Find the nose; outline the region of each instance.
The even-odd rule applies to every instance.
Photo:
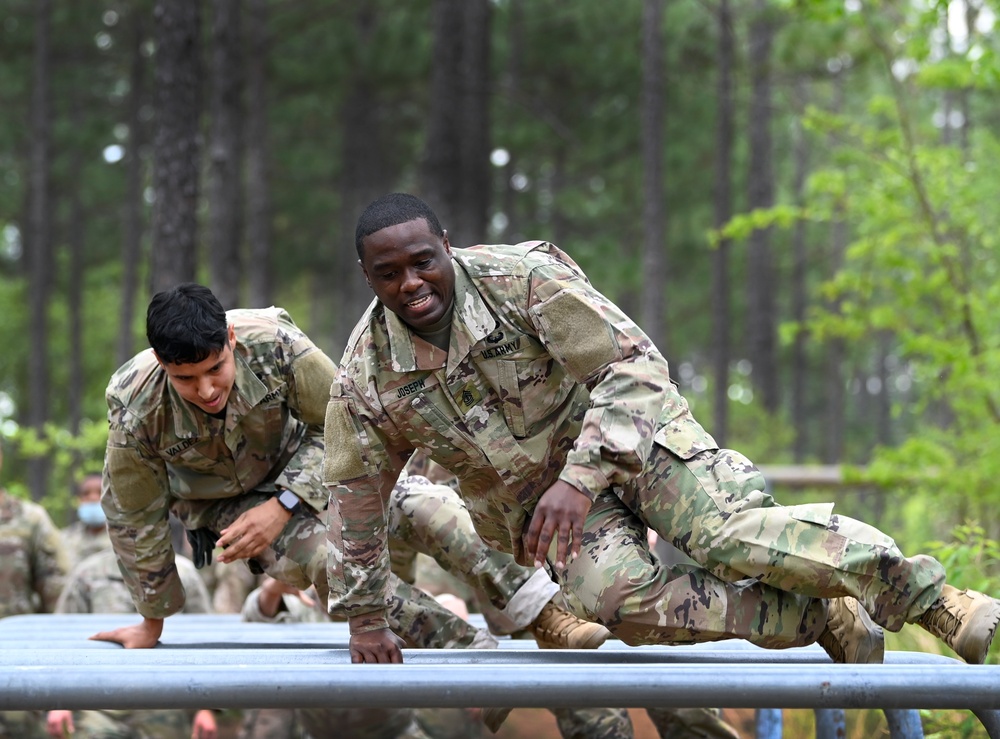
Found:
[[[214,392],[214,388],[210,378],[204,377],[199,379],[197,389],[199,397],[204,400],[209,400],[212,396]]]
[[[423,282],[416,270],[408,269],[404,271],[401,287],[402,290],[408,292],[412,292],[418,289],[422,286]]]

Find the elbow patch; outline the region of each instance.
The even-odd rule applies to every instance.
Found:
[[[535,308],[549,350],[569,371],[573,376],[581,380],[588,378],[598,369],[622,358],[622,353],[610,327],[600,313],[600,308],[584,295],[572,290],[563,290]]]
[[[363,432],[355,422],[349,400],[342,398],[335,398],[328,401],[324,429],[325,449],[323,471],[324,485],[335,485],[347,481],[369,476],[366,451]]]

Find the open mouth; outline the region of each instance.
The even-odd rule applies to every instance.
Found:
[[[409,309],[418,311],[428,306],[433,299],[433,295],[425,295],[411,301],[406,304]]]

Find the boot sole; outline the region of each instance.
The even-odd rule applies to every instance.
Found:
[[[545,641],[536,639],[537,644],[540,649],[596,649],[603,645],[612,634],[606,627],[599,630],[595,630],[593,634],[580,644],[572,647],[558,644],[554,642]]]
[[[983,664],[986,658],[1000,620],[1000,602],[992,598],[987,598],[979,603],[969,614],[969,623],[966,627],[970,634],[974,635],[976,630],[972,628],[976,622],[983,621],[988,628],[985,641],[972,639],[968,640],[956,640],[954,651],[965,661],[969,664]]]

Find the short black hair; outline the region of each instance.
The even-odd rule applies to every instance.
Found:
[[[93,479],[102,480],[103,476],[101,472],[89,472],[81,477],[77,482],[75,486],[74,493],[77,496],[81,495],[85,485],[88,481]]]
[[[147,340],[162,362],[170,364],[188,364],[199,363],[222,350],[228,341],[228,328],[225,310],[209,288],[195,283],[183,283],[154,295],[148,307],[146,318],[146,330]]]
[[[429,205],[416,196],[406,193],[394,192],[381,196],[368,205],[359,217],[356,230],[356,248],[359,258],[363,258],[363,240],[368,236],[383,229],[420,218],[425,219],[431,232],[443,238],[444,232],[436,215]]]

